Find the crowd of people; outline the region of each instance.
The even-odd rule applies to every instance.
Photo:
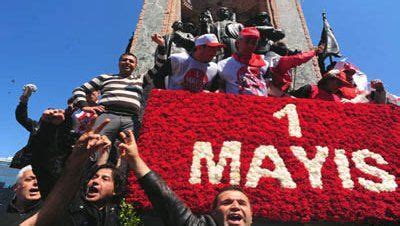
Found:
[[[8,208],[4,220],[10,225],[119,225],[120,203],[125,193],[126,177],[128,170],[133,171],[165,225],[252,225],[252,211],[250,201],[242,189],[235,186],[226,187],[216,195],[209,215],[194,215],[157,174],[151,170],[141,158],[136,145],[139,124],[138,115],[142,107],[145,87],[153,83],[156,88],[197,92],[214,92],[247,95],[316,99],[341,102],[386,104],[385,90],[381,81],[375,80],[371,82],[372,91],[359,90],[353,79],[356,70],[347,63],[342,70],[322,68],[323,76],[317,84],[309,84],[296,89],[293,83],[294,75],[291,70],[324,52],[324,44],[304,52],[290,50],[282,40],[285,36],[284,31],[272,27],[268,13],[264,12],[242,23],[237,22],[234,13],[227,8],[221,6],[217,13],[218,21],[214,22],[210,10],[201,13],[198,26],[178,21],[173,24],[173,33],[163,36],[154,34],[151,38],[157,45],[154,67],[142,75],[134,73],[139,61],[133,53],[123,53],[119,59],[119,72],[113,75],[105,74],[96,77],[73,90],[66,109],[46,109],[38,121],[28,118],[28,100],[36,88],[32,85],[26,86],[16,110],[16,119],[30,134],[27,145],[14,156],[11,167],[21,168],[14,187],[15,195]]]

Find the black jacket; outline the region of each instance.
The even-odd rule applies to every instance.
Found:
[[[106,205],[103,209],[99,210],[93,205],[85,200],[84,196],[82,193],[74,199],[69,206],[68,211],[68,215],[63,219],[61,219],[62,225],[85,226],[83,225],[94,226],[114,226],[119,225],[118,220],[119,206],[115,204],[110,204]]]
[[[11,168],[15,168],[20,169],[32,163],[32,151],[31,153],[28,147],[31,141],[33,136],[39,129],[39,124],[37,121],[33,120],[28,117],[27,108],[27,103],[24,103],[20,102],[17,107],[15,111],[15,115],[16,119],[26,130],[30,132],[29,141],[28,139],[28,144],[20,150],[15,154],[10,165]]]
[[[0,214],[0,225],[5,225],[9,226],[14,225],[18,225],[33,215],[40,209],[42,202],[39,200],[33,205],[29,208],[22,212],[17,209],[14,204],[15,200],[12,200],[8,206],[7,207],[6,211]]]
[[[144,190],[155,209],[162,219],[165,225],[170,226],[215,226],[217,225],[213,218],[209,215],[200,215],[198,216],[193,214],[189,207],[186,206],[178,197],[166,184],[155,172],[150,172],[143,177],[138,180]]]

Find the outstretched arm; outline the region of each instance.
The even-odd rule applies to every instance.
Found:
[[[286,56],[282,56],[279,61],[279,63],[275,69],[273,70],[277,70],[283,73],[291,69],[292,68],[299,66],[307,62],[313,58],[315,56],[321,53],[322,53],[324,46],[320,46],[307,52],[299,53],[294,55]]]
[[[79,138],[74,147],[73,150],[66,163],[66,167],[63,174],[58,181],[46,200],[39,212],[29,218],[21,224],[22,226],[31,225],[55,225],[58,219],[66,210],[70,201],[75,195],[79,188],[80,180],[84,167],[82,167],[90,154],[92,152],[109,147],[112,143],[104,136],[99,135],[99,133],[109,122],[109,120],[105,120],[100,126],[95,129],[91,129],[86,132]]]
[[[16,119],[24,128],[30,132],[34,132],[33,131],[37,124],[37,122],[29,118],[28,115],[27,111],[28,97],[21,95],[20,100],[20,102],[17,107],[15,111],[15,115]]]
[[[97,77],[88,82],[85,83],[81,86],[74,89],[72,94],[74,99],[73,103],[84,111],[92,113],[103,112],[105,107],[101,106],[94,106],[90,107],[86,99],[86,93],[92,92],[101,90],[104,82],[107,79],[108,75],[101,75]]]
[[[209,221],[204,217],[196,217],[191,211],[167,185],[158,175],[150,170],[150,169],[140,156],[132,131],[128,131],[128,136],[122,133],[120,135],[124,143],[120,144],[119,147],[122,156],[126,158],[130,169],[134,172],[146,194],[157,212],[161,217],[165,225],[186,225],[189,221],[191,225],[198,225],[202,222]]]

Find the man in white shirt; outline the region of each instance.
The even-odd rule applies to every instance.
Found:
[[[236,41],[236,46],[237,52],[230,57],[218,63],[218,72],[220,80],[222,80],[226,93],[243,94],[262,96],[268,96],[268,85],[266,80],[264,77],[268,68],[268,64],[261,55],[253,54],[257,47],[257,44],[260,39],[260,32],[254,27],[245,27],[240,33],[239,37]]]
[[[217,37],[213,34],[205,34],[196,38],[195,43],[195,51],[189,54],[187,53],[172,54],[160,70],[158,76],[166,76],[170,75],[168,85],[168,89],[175,90],[187,90],[193,92],[200,92],[204,90],[210,90],[213,78],[215,77],[218,71],[216,63],[212,62],[213,58],[216,56],[217,52],[224,44],[219,43]]]

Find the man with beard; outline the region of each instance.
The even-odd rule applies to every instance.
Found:
[[[29,164],[20,170],[17,176],[17,181],[13,188],[15,194],[14,198],[8,206],[6,212],[0,218],[4,225],[11,225],[20,223],[34,214],[38,211],[41,203],[41,195],[38,186],[36,177],[32,170],[32,168]]]
[[[120,144],[119,148],[124,151],[124,155],[130,168],[135,174],[138,179],[141,186],[144,190],[156,211],[161,217],[165,225],[186,225],[209,226],[248,226],[252,224],[252,211],[249,199],[240,187],[234,186],[230,186],[223,189],[215,196],[212,206],[212,210],[210,215],[194,215],[191,211],[177,196],[156,173],[151,170],[141,158],[132,132],[130,130],[128,138],[125,134],[121,134],[124,143]]]

